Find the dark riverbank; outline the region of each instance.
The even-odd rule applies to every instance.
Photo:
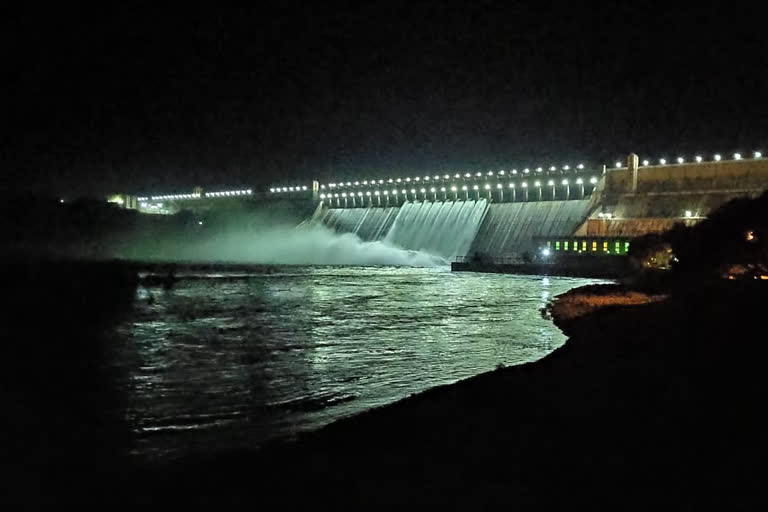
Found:
[[[114,414],[122,398],[114,389],[115,371],[106,364],[111,349],[104,336],[132,305],[138,280],[134,269],[122,262],[42,261],[13,261],[3,261],[0,271],[4,294],[2,332],[0,386],[3,411],[2,431],[5,445],[3,457],[5,464],[3,501],[33,509],[62,502],[109,501],[114,494],[113,490],[124,482],[130,464],[127,454],[131,444],[131,433],[124,419]]]
[[[485,374],[454,385],[435,389],[396,404],[333,424],[292,444],[210,460],[191,460],[154,472],[142,486],[142,492],[151,487],[152,502],[206,502],[267,500],[287,505],[327,503],[383,507],[399,503],[450,506],[561,506],[610,504],[621,509],[639,509],[654,505],[689,507],[717,504],[737,508],[762,499],[762,466],[766,451],[764,408],[766,351],[763,320],[766,289],[758,283],[724,283],[689,291],[678,291],[666,300],[639,305],[606,307],[568,320],[555,320],[571,338],[566,345],[538,362]]]

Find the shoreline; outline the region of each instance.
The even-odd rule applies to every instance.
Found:
[[[634,305],[609,304],[566,319],[554,304],[554,321],[570,339],[563,346],[536,362],[500,369],[428,391],[339,421],[287,443],[276,443],[256,452],[190,460],[153,472],[149,480],[154,483],[153,498],[173,503],[190,498],[193,503],[260,499],[294,505],[325,499],[347,505],[392,506],[401,502],[475,507],[496,505],[553,506],[603,503],[626,508],[643,508],[661,501],[677,505],[732,503],[729,491],[738,486],[743,503],[757,497],[762,485],[758,470],[766,450],[756,449],[764,424],[751,404],[765,388],[761,373],[749,366],[765,360],[766,348],[749,340],[755,332],[751,324],[729,325],[729,334],[744,341],[737,354],[722,351],[721,333],[708,322],[689,324],[692,307],[704,319],[717,320],[733,311],[754,312],[766,289],[716,286],[718,293],[726,294],[714,306],[709,292],[677,293],[665,298]],[[749,449],[755,454],[741,460],[737,480],[729,461],[733,448]],[[671,326],[667,334],[654,331],[665,320]],[[748,431],[733,432],[732,425],[749,425]],[[575,296],[585,291],[575,289],[558,298]],[[596,285],[615,290],[621,285]]]

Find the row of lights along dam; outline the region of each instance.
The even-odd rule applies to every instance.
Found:
[[[550,179],[546,181],[541,180],[514,182],[500,182],[468,185],[468,184],[411,188],[338,192],[320,194],[320,199],[330,205],[341,207],[352,207],[397,205],[410,201],[439,201],[476,200],[485,199],[504,202],[581,199],[591,193],[598,181],[597,176],[588,178],[566,179],[558,180]]]
[[[396,178],[324,183],[317,185],[320,199],[329,204],[359,206],[366,204],[399,204],[406,201],[423,200],[464,200],[485,198],[507,202],[512,201],[578,199],[589,195],[597,182],[597,176],[605,172],[606,166],[598,171],[586,169],[584,163],[572,167],[568,165],[479,172],[452,173]],[[158,201],[177,201],[254,196],[254,189],[247,189],[204,192],[198,188],[192,193],[143,196],[136,198],[145,207]],[[718,153],[707,159],[698,154],[688,160],[683,155],[669,162],[665,157],[656,160],[644,159],[640,163],[644,167],[684,165],[740,161],[747,157],[736,151],[728,158]],[[300,194],[312,191],[308,185],[270,186],[270,194]],[[762,151],[753,151],[750,156],[755,159],[763,159]],[[613,167],[618,169],[626,168],[625,162],[617,161]]]
[[[570,173],[584,173],[584,164],[580,164],[574,168],[566,165],[559,169],[552,167],[547,171],[541,167],[533,169],[526,168],[520,171],[513,169],[509,171],[503,170],[497,172],[491,171],[484,173],[480,172],[470,173],[471,172],[428,176],[418,176],[414,177],[364,180],[360,181],[334,182],[319,185],[320,190],[332,191],[353,188],[392,187],[411,186],[435,184],[448,184],[456,181],[469,182],[486,179],[525,178],[532,176],[546,176],[554,174],[563,175]],[[269,188],[271,193],[297,192],[307,187],[291,186]]]
[[[674,162],[668,162],[666,158],[660,158],[657,165],[669,165],[674,163],[681,165],[686,163],[686,159],[683,157],[677,157]],[[732,161],[736,161],[744,159],[743,155],[737,152],[733,154]],[[714,154],[711,161],[716,162],[724,161],[721,154]],[[704,163],[705,161],[703,157],[699,155],[696,155],[693,160],[696,163]],[[754,159],[761,159],[763,156],[761,151],[755,151],[752,155]],[[645,159],[641,162],[643,166],[652,166],[651,160]],[[625,166],[620,160],[615,163],[615,168],[621,168]]]

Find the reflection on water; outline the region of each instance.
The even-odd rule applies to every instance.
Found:
[[[539,313],[550,297],[590,281],[582,279],[459,273],[432,268],[358,267],[275,267],[249,273],[186,274],[172,290],[139,287],[134,312],[115,332],[114,363],[126,377],[119,384],[127,396],[126,416],[136,435],[135,454],[151,458],[257,446],[266,439],[289,435],[371,407],[385,404],[434,386],[457,381],[495,368],[499,364],[511,365],[536,360],[562,344],[565,336]]]

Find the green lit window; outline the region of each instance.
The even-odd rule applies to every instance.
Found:
[[[614,251],[617,255],[618,254],[621,252],[620,247],[620,242],[618,241],[616,241],[614,245]]]
[[[582,251],[587,251],[587,241],[582,241]]]
[[[608,246],[608,242],[606,241],[604,241],[603,244],[603,250],[604,252],[608,252],[609,250]]]
[[[572,250],[574,251],[578,251],[578,241],[574,241],[572,244]]]
[[[624,252],[628,254],[630,242],[624,242]]]
[[[564,249],[565,251],[569,250],[569,241],[564,241]]]
[[[560,241],[556,241],[555,244],[555,250],[558,251],[560,250]]]
[[[592,250],[593,252],[597,251],[597,243],[596,241],[592,241]]]

